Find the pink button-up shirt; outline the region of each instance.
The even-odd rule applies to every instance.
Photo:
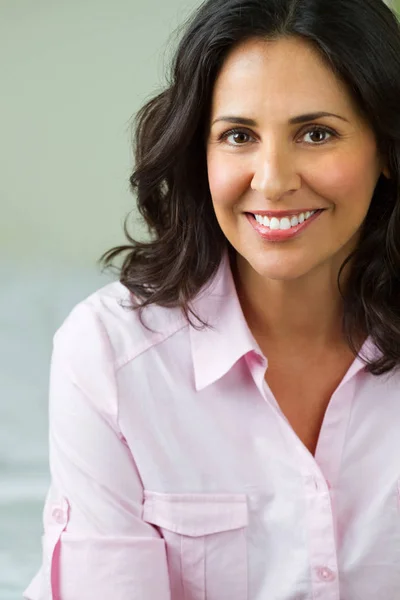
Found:
[[[366,373],[357,357],[330,399],[314,457],[296,436],[263,378],[269,363],[248,328],[239,302],[226,252],[214,283],[194,300],[193,308],[215,328],[199,331],[188,325],[179,310],[150,305],[143,317],[155,334],[142,327],[137,313],[124,309],[130,293],[119,281],[106,285],[75,306],[55,334],[51,365],[49,398],[51,483],[43,510],[42,567],[23,594],[29,600],[337,600],[399,600],[400,596],[400,375],[376,377]],[[373,355],[377,350],[369,337],[360,352]]]

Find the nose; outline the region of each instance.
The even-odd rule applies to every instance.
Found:
[[[255,158],[254,174],[251,183],[251,188],[261,194],[267,199],[272,202],[276,202],[283,196],[288,193],[293,192],[300,188],[301,184],[301,178],[296,169],[295,162],[290,151],[278,146],[278,143],[270,143],[264,146]]]

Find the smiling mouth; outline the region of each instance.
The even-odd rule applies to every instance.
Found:
[[[247,219],[254,229],[265,241],[276,242],[292,239],[308,228],[320,215],[326,209],[319,209],[311,212],[300,213],[300,218],[296,215],[292,215],[291,221],[289,217],[271,218],[265,217],[266,225],[262,218],[257,219],[252,213],[245,213]]]
[[[263,210],[251,212],[247,210],[245,214],[254,215],[252,216],[259,215],[263,217],[267,216],[270,219],[274,217],[280,219],[280,218],[298,216],[305,213],[310,212],[320,212],[327,209],[319,208],[309,208],[307,209],[302,209],[287,211],[263,211]]]
[[[278,212],[274,214],[270,212],[268,214],[247,212],[245,214],[254,219],[260,226],[273,230],[287,230],[296,227],[314,216],[324,211],[326,209],[314,209],[312,210],[302,211],[298,213],[293,212],[284,214]]]

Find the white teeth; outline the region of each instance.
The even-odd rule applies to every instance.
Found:
[[[298,215],[294,215],[291,217],[284,217],[280,219],[273,217],[270,220],[268,216],[254,215],[257,222],[264,226],[268,227],[272,230],[286,230],[297,225],[302,223],[306,220],[316,212],[316,210],[312,211],[307,211]]]

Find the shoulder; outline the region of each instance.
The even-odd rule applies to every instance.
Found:
[[[139,318],[139,311],[131,308],[132,297],[131,291],[118,281],[114,281],[98,289],[75,305],[55,333],[53,339],[54,345],[62,346],[65,351],[72,359],[77,352],[86,363],[100,359],[111,361],[115,370],[144,352],[161,343],[188,325],[179,309],[151,305],[144,308],[142,319],[153,331],[147,329]]]
[[[121,387],[118,383],[118,371],[129,363],[135,366],[129,376],[135,380],[135,386],[130,379],[129,389],[137,389],[143,374],[143,367],[154,379],[154,368],[160,361],[158,354],[150,352],[154,348],[159,350],[164,340],[174,339],[174,334],[187,327],[178,309],[170,309],[151,305],[145,308],[146,323],[156,332],[148,331],[140,322],[138,310],[130,310],[130,291],[119,282],[113,282],[97,290],[76,304],[53,335],[53,345],[51,365],[51,403],[53,412],[65,396],[65,390],[80,390],[80,397],[107,420],[120,436],[119,419],[120,393]],[[164,350],[171,357],[171,346]],[[175,344],[174,349],[179,351],[179,344]],[[139,356],[139,364],[134,362]],[[72,397],[67,402],[74,402]]]

